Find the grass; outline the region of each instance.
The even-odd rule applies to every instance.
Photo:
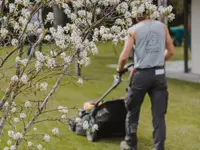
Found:
[[[166,117],[167,123],[167,131],[166,150],[198,150],[200,146],[200,135],[199,137],[200,129],[200,91],[199,93],[200,85],[192,83],[168,79],[169,95],[169,99],[168,112]],[[89,67],[83,69],[83,75],[93,80],[86,81],[83,85],[79,87],[74,83],[68,84],[68,78],[66,77],[59,88],[57,89],[57,93],[53,96],[48,107],[50,108],[54,106],[64,105],[70,108],[74,106],[81,107],[85,101],[94,100],[101,96],[110,86],[112,84],[113,76],[116,72],[115,70],[107,67],[108,64],[116,64],[118,59],[109,43],[99,44],[100,51],[98,55],[93,58],[92,63]],[[37,133],[50,133],[54,127],[58,127],[60,130],[60,137],[56,138],[52,137],[51,141],[48,145],[41,141],[34,140],[33,142],[41,143],[45,146],[46,150],[118,150],[120,141],[124,138],[101,139],[95,143],[88,142],[86,138],[81,136],[78,136],[68,130],[67,126],[54,122],[49,123],[35,124],[38,129]],[[146,95],[141,112],[139,126],[139,130],[138,134],[139,138],[139,150],[151,150],[153,145],[152,136],[151,113],[150,108],[151,108],[149,99]],[[108,96],[105,100],[108,100],[114,98],[125,97],[125,88],[129,85],[126,80],[121,85]],[[0,142],[0,148],[2,150],[7,140],[3,138]],[[78,114],[76,110],[70,110],[69,116]],[[6,87],[5,82],[0,80],[1,88]],[[24,150],[26,146],[22,145],[19,150]],[[52,86],[54,79],[53,79],[48,83]],[[38,98],[45,95],[41,93],[37,96]],[[33,98],[30,94],[27,98]],[[177,59],[182,57],[177,55]],[[4,93],[0,92],[0,96]],[[24,99],[26,97],[19,97]],[[2,51],[0,54],[2,57]]]
[[[181,47],[175,47],[175,55],[170,59],[173,61],[180,60],[184,60],[184,50],[183,46],[179,46]],[[191,58],[191,53],[189,50],[188,55],[189,61]]]

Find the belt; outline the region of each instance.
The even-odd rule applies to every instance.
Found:
[[[160,69],[164,69],[164,66],[154,66],[156,67],[144,68],[136,68],[136,71],[149,70]]]

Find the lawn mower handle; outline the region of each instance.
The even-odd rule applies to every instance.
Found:
[[[100,98],[96,101],[95,108],[98,107],[99,103],[102,101],[103,101],[104,98],[114,89],[120,84],[122,80],[121,79],[122,75],[127,72],[129,71],[127,70],[135,64],[133,63],[130,64],[125,68],[121,71],[118,72],[118,77],[115,77],[115,80],[113,84]]]
[[[122,71],[118,71],[118,74],[120,78],[121,78],[124,73],[128,72],[128,69],[134,65],[134,63],[129,64],[126,68],[125,67]]]

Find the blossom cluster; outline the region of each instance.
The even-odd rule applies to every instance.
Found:
[[[85,130],[89,130],[93,132],[97,131],[99,129],[97,124],[92,124],[88,121],[87,120],[83,121],[82,122],[81,118],[76,118],[75,120],[76,124],[82,125],[82,128]]]

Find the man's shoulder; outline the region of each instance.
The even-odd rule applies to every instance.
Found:
[[[136,29],[137,31],[139,27],[140,28],[142,24],[140,23],[136,23],[138,24],[135,24],[128,29],[128,33],[130,34],[134,34],[136,31]]]
[[[136,29],[136,25],[134,25],[128,29],[128,34],[132,34],[135,33]]]

